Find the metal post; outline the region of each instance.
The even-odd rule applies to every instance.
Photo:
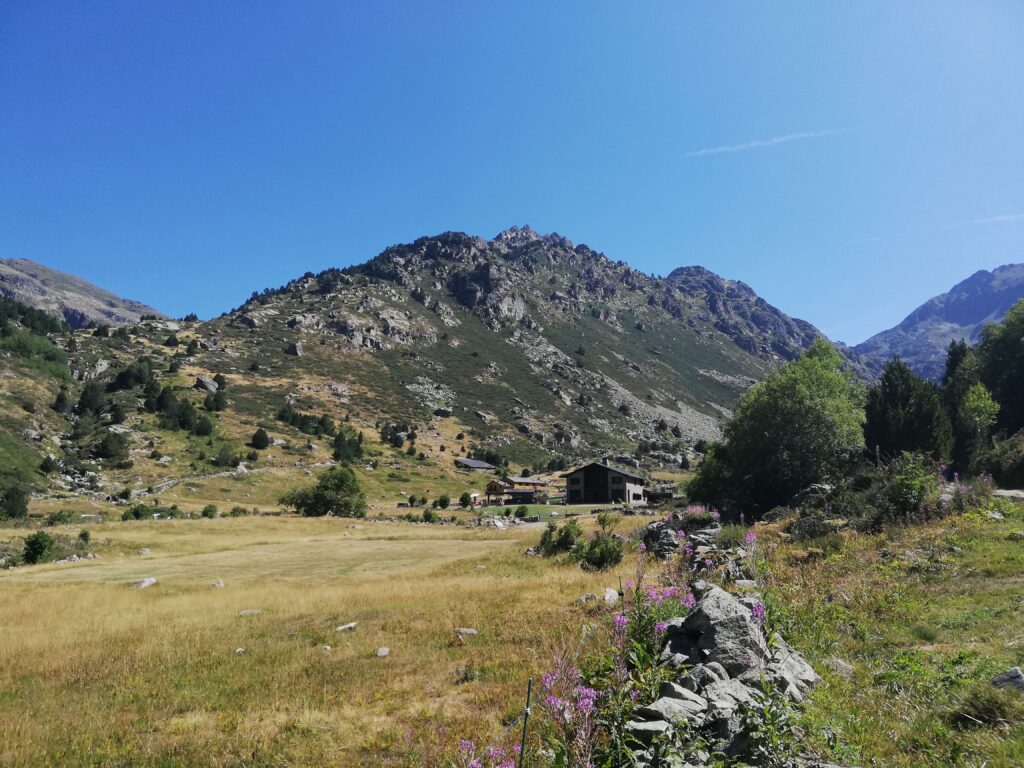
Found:
[[[518,768],[522,768],[525,755],[525,746],[527,731],[528,721],[531,709],[532,678],[528,678],[526,705],[524,712],[524,716],[519,758]]]

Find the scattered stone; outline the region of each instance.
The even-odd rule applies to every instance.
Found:
[[[604,591],[604,603],[610,606],[614,606],[618,604],[620,597],[618,591],[607,586]]]
[[[218,580],[210,584],[210,587],[216,589],[222,589],[225,585],[223,580]]]
[[[476,568],[477,571],[482,571],[486,570],[486,566],[482,565],[477,565]]]
[[[239,616],[245,617],[250,616],[255,616],[261,614],[261,609],[247,609],[240,611]]]
[[[451,408],[447,407],[440,407],[433,410],[433,415],[440,418],[448,418],[452,416],[453,412]]]
[[[637,741],[646,746],[651,744],[656,738],[661,737],[669,733],[672,727],[669,723],[662,720],[652,720],[650,721],[631,721],[627,723],[626,729]]]
[[[378,658],[383,658],[389,656],[391,650],[387,647],[381,647],[377,649],[376,654]]]
[[[1008,670],[995,676],[991,680],[992,685],[998,688],[1013,688],[1019,690],[1024,690],[1024,674],[1018,666],[1014,666]]]
[[[322,651],[329,652],[333,650],[331,645],[323,645],[320,647]]]
[[[246,649],[243,647],[239,647],[234,650],[235,655],[241,655],[245,653]]]
[[[142,556],[147,556],[151,553],[149,548],[143,548],[139,550],[139,555]]]
[[[145,589],[154,585],[158,583],[156,578],[151,577],[147,577],[138,581],[133,584],[133,589],[139,589],[137,590]]]
[[[986,514],[988,518],[993,521],[1001,521],[1005,520],[1004,515],[997,511],[990,511]]]
[[[353,621],[336,627],[335,630],[337,632],[343,632],[354,631],[357,626],[357,622]]]
[[[1024,540],[1024,530],[1020,530],[1016,531],[1012,531],[1008,537],[1009,540],[1016,540],[1014,541]]]
[[[852,680],[855,669],[853,665],[846,661],[836,656],[832,656],[824,660],[824,665],[828,668],[835,672],[838,676],[848,680]]]
[[[474,628],[464,627],[457,627],[452,630],[458,636],[469,637],[478,635],[478,630]]]
[[[193,386],[198,390],[214,393],[219,390],[219,385],[214,379],[202,376],[198,376]]]
[[[290,342],[285,348],[285,354],[302,358],[303,354],[302,342]]]

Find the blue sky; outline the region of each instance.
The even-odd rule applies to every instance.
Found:
[[[851,344],[897,322],[916,305],[979,269],[1024,260],[1024,2],[597,2],[253,2],[59,2],[7,0],[0,4],[0,256],[29,258],[79,275],[172,314],[216,315],[241,303],[254,290],[280,285],[303,272],[364,261],[388,245],[451,229],[489,236],[515,223],[557,232],[656,274],[694,263],[746,282],[776,306]]]

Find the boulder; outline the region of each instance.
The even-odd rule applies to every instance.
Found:
[[[730,718],[736,711],[741,703],[748,703],[757,701],[760,696],[757,692],[738,680],[726,680],[713,682],[704,689],[703,696],[708,703],[707,716],[709,720],[721,720]]]
[[[663,696],[651,704],[638,709],[636,715],[643,720],[662,720],[672,722],[679,720],[685,720],[693,725],[699,725],[703,720],[708,707],[708,702],[703,698],[671,683],[665,683],[686,695],[674,696]]]
[[[219,384],[214,379],[203,376],[198,376],[193,386],[197,390],[213,393],[217,392],[219,389]]]
[[[697,645],[704,653],[706,660],[718,662],[730,675],[735,676],[760,667],[768,655],[767,648],[762,632],[752,619],[750,610],[733,596],[718,587],[699,581],[694,587],[695,593],[702,593],[700,601],[682,623],[682,629],[689,633],[699,635]]]
[[[1008,670],[995,676],[991,680],[992,685],[1001,688],[1013,688],[1019,690],[1024,690],[1024,674],[1018,666],[1014,666]]]
[[[434,410],[433,413],[434,416],[442,418],[447,418],[452,416],[453,412],[451,408],[447,407],[439,407]]]
[[[357,626],[357,622],[351,622],[338,626],[335,629],[336,632],[341,632],[354,631]]]
[[[285,354],[294,356],[299,357],[303,356],[303,350],[301,342],[290,342],[285,348]]]
[[[606,587],[604,591],[604,601],[606,605],[613,606],[618,604],[620,597],[618,591],[610,587]]]
[[[656,738],[668,734],[671,730],[671,726],[668,722],[661,720],[649,720],[645,721],[631,721],[626,724],[626,731],[630,733],[638,742],[644,745],[650,745]]]
[[[157,579],[152,577],[147,577],[135,582],[131,587],[138,590],[145,589],[152,586],[157,584]]]
[[[387,647],[381,647],[377,649],[376,656],[379,658],[383,658],[388,657],[390,653],[390,649]]]

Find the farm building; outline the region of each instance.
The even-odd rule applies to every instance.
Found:
[[[633,504],[645,504],[644,489],[647,479],[631,471],[599,462],[593,462],[562,476],[566,479],[566,500],[567,504],[604,503],[619,502]]]
[[[510,476],[503,478],[497,478],[489,483],[486,490],[488,501],[493,496],[497,497],[500,502],[510,504],[546,504],[550,495],[549,485],[546,481],[536,478]]]
[[[454,461],[456,468],[478,471],[492,471],[495,469],[494,465],[484,461],[470,458],[458,458]]]

